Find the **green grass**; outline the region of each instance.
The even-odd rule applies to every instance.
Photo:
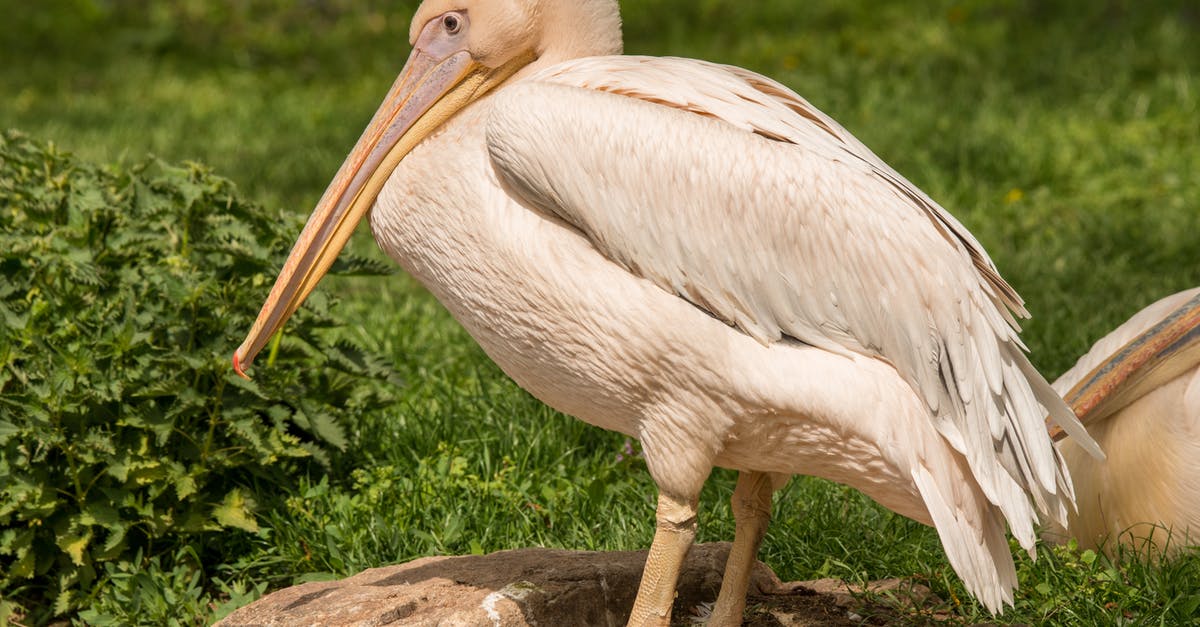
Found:
[[[627,52],[697,57],[744,66],[782,80],[839,121],[957,216],[975,233],[1034,314],[1024,334],[1039,368],[1055,377],[1103,333],[1158,297],[1200,283],[1200,11],[1188,0],[1039,2],[1011,0],[896,2],[817,0],[644,0],[625,2]],[[408,384],[397,407],[348,428],[355,444],[327,477],[304,478],[284,508],[261,512],[264,530],[241,561],[214,567],[204,576],[281,585],[435,553],[466,553],[534,545],[603,550],[645,548],[653,532],[654,489],[639,459],[616,459],[626,440],[549,411],[510,382],[421,287],[401,274],[388,279],[327,280],[323,288],[343,295],[342,316],[354,322],[347,332],[389,355]],[[155,153],[167,160],[201,160],[235,181],[247,196],[306,215],[404,61],[411,3],[267,0],[202,3],[63,0],[35,6],[0,0],[10,19],[0,28],[5,54],[0,73],[0,126],[17,127],[90,159],[109,161]],[[953,578],[933,531],[882,510],[855,491],[801,478],[781,493],[762,557],[785,579],[831,576],[856,581],[907,575],[926,580],[965,621],[986,619]],[[1156,565],[1125,556],[1115,565],[1076,550],[1045,551],[1036,565],[1021,561],[1022,590],[1004,622],[1179,624],[1196,612],[1200,559],[1195,556]],[[730,539],[733,526],[727,502],[734,477],[718,470],[703,495],[700,541]],[[363,227],[352,245],[359,253],[378,254]]]

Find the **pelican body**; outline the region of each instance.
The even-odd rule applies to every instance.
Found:
[[[951,564],[971,592],[993,612],[1011,602],[1016,576],[1004,529],[1032,554],[1039,520],[1064,521],[1072,500],[1071,480],[1042,423],[1046,415],[1094,456],[1100,452],[1067,406],[1027,360],[1013,317],[1026,314],[1021,301],[965,227],[831,119],[781,84],[743,69],[684,59],[623,56],[616,0],[426,0],[416,12],[409,37],[414,50],[395,84],[313,212],[245,342],[233,356],[239,374],[316,284],[367,210],[375,237],[385,251],[432,292],[510,377],[544,403],[589,423],[637,437],[659,491],[656,531],[629,623],[667,625],[681,563],[693,541],[700,488],[715,465],[741,471],[733,499],[737,533],[711,624],[740,624],[751,565],[768,522],[772,492],[794,474],[816,475],[853,486],[896,512],[936,527]]]

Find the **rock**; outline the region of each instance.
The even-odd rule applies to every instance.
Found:
[[[631,610],[647,552],[582,552],[534,548],[499,552],[484,556],[430,557],[395,566],[370,569],[343,580],[305,583],[272,593],[217,622],[218,627],[280,627],[360,625],[470,625],[497,626],[624,625]],[[769,568],[759,561],[752,574],[747,615],[749,625],[855,625],[851,588],[835,580],[783,585]],[[674,624],[687,625],[707,610],[701,604],[713,602],[718,592],[729,543],[694,545],[684,565],[674,609]],[[807,586],[811,583],[821,587],[822,593]]]

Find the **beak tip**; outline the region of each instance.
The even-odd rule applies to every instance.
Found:
[[[250,378],[244,371],[243,365],[241,362],[240,349],[234,353],[232,359],[232,367],[236,374],[245,379],[249,380]]]

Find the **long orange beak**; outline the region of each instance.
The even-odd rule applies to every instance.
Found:
[[[1160,322],[1129,342],[1080,380],[1064,397],[1085,426],[1103,419],[1158,386],[1169,381],[1200,362],[1200,294],[1174,310]],[[1052,439],[1059,440],[1066,436],[1060,428],[1050,428]]]
[[[419,44],[411,54],[404,68],[355,146],[318,203],[293,248],[248,335],[233,355],[233,369],[245,378],[244,370],[274,334],[295,311],[330,267],[400,161],[432,131],[459,110],[504,80],[528,61],[529,57],[519,57],[495,70],[479,64],[464,49],[444,54],[427,54]]]

